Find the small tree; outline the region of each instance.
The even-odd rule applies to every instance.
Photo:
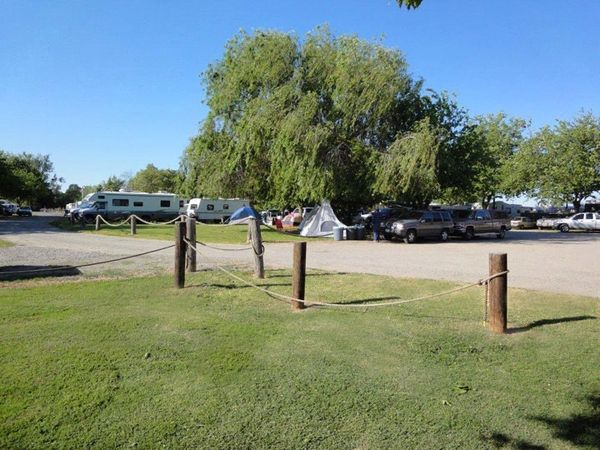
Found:
[[[508,181],[513,194],[525,193],[550,202],[561,203],[572,203],[575,209],[579,209],[582,201],[600,188],[600,119],[594,117],[590,112],[579,116],[572,121],[559,121],[553,128],[545,127],[524,143],[516,155],[510,168]]]

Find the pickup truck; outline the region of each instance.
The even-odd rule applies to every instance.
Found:
[[[600,213],[594,213],[589,212],[585,213],[580,213],[565,219],[559,219],[553,224],[553,228],[561,231],[562,232],[567,232],[572,229],[575,230],[600,231]]]
[[[455,220],[454,234],[462,237],[467,240],[473,239],[476,235],[485,234],[496,234],[496,238],[503,239],[507,231],[511,229],[510,222],[507,214],[503,211],[499,211],[480,209],[472,211],[470,215],[465,219]]]

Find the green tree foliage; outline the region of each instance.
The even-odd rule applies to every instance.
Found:
[[[61,204],[64,205],[81,200],[82,198],[82,189],[79,185],[75,184],[70,184],[65,191],[61,196]]]
[[[101,183],[101,190],[106,191],[118,191],[123,188],[125,188],[127,184],[127,180],[125,178],[119,177],[115,175],[111,175],[106,180]]]
[[[406,6],[407,9],[414,9],[418,8],[421,4],[423,0],[396,0],[398,4],[399,7]]]
[[[554,127],[545,127],[525,142],[515,157],[510,172],[509,182],[514,193],[524,193],[554,203],[572,203],[577,210],[584,199],[600,189],[600,118],[596,118],[590,113],[583,113],[571,121],[558,121]]]
[[[352,36],[334,37],[324,28],[308,34],[302,45],[295,36],[274,32],[241,33],[229,42],[223,59],[211,66],[204,75],[210,112],[198,136],[191,141],[182,159],[183,191],[188,195],[219,195],[249,197],[261,203],[273,202],[279,205],[316,202],[327,197],[339,206],[372,201],[375,173],[374,164],[399,135],[411,130],[416,121],[425,114],[420,95],[421,82],[413,80],[408,74],[406,62],[399,51],[387,49],[377,43],[369,43]]]
[[[148,192],[157,192],[161,191],[166,192],[175,192],[177,189],[178,177],[178,173],[176,170],[168,169],[158,169],[152,164],[148,164],[145,169],[143,169],[136,173],[128,182],[128,187],[133,190]]]
[[[478,116],[471,122],[467,137],[472,154],[471,165],[473,173],[472,198],[466,200],[478,201],[486,208],[499,194],[510,194],[511,189],[508,181],[511,175],[512,160],[523,141],[523,132],[528,125],[525,120],[517,118],[508,118],[503,112],[495,115]]]
[[[21,203],[28,203],[35,207],[40,207],[44,206],[51,207],[56,205],[60,191],[60,185],[64,180],[56,175],[49,155],[33,154],[28,153],[14,154],[0,151],[0,172],[2,176],[2,183],[0,183],[0,195]]]
[[[376,187],[383,197],[396,199],[404,203],[419,207],[427,206],[432,199],[440,194],[441,189],[439,181],[439,162],[441,143],[440,135],[443,130],[431,126],[428,118],[417,123],[413,131],[409,132],[395,140],[391,145],[386,153],[382,155],[381,160],[378,166]]]

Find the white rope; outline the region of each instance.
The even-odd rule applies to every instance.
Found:
[[[99,217],[102,222],[107,225],[113,227],[119,227],[129,222],[131,218],[131,216],[128,217],[123,221],[117,224],[114,224],[107,221],[102,215],[98,215],[97,217]]]
[[[223,251],[242,251],[253,250],[253,246],[249,246],[240,248],[225,248],[213,246],[200,241],[196,241],[196,244],[202,245],[202,246],[216,250]]]
[[[408,299],[385,302],[365,304],[349,304],[324,302],[300,299],[270,291],[240,277],[229,271],[213,260],[209,259],[204,253],[203,257],[220,270],[237,280],[247,285],[265,293],[270,296],[273,296],[288,302],[292,301],[307,304],[336,308],[366,308],[390,306],[425,300],[452,294],[469,288],[483,284],[494,278],[507,274],[508,271],[495,274],[477,282],[462,286],[449,290],[434,294]],[[189,240],[185,239],[186,243],[196,251],[201,253]]]
[[[63,266],[54,267],[50,268],[22,270],[16,271],[0,271],[0,276],[9,274],[10,275],[14,274],[29,273],[46,272],[51,271],[66,270],[70,269],[87,267],[109,263],[133,258],[157,252],[171,248],[175,246],[175,243],[167,246],[156,249],[122,257],[120,257],[108,260],[89,263],[77,265]]]
[[[129,216],[131,217],[135,217],[137,222],[138,221],[144,224],[154,226],[162,226],[172,224],[182,219],[180,218],[186,218],[188,217],[184,215],[180,215],[176,217],[176,218],[166,222],[159,222],[161,223],[155,222],[150,222],[145,220],[134,214],[135,215]]]

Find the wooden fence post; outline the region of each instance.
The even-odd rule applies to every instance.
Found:
[[[254,218],[250,218],[249,223],[250,228],[251,226],[251,234],[252,246],[254,251],[255,269],[255,276],[260,279],[263,279],[265,275],[264,270],[263,251],[263,247],[260,226],[260,221]]]
[[[175,225],[175,262],[174,266],[175,284],[176,288],[183,288],[185,285],[185,268],[186,246],[185,240],[186,232],[186,222],[177,222]]]
[[[95,225],[95,231],[99,231],[100,229],[100,215],[98,215],[96,216]]]
[[[292,297],[300,300],[304,300],[305,292],[306,261],[306,254],[307,242],[295,242],[293,250],[293,261],[292,284]],[[303,302],[292,300],[292,310],[300,310],[305,308],[305,303]]]
[[[494,332],[502,334],[506,332],[507,328],[507,273],[498,276],[488,281],[488,319],[489,329]],[[507,271],[507,253],[500,254],[489,254],[489,272],[490,276]]]
[[[136,217],[133,215],[131,215],[130,218],[130,225],[131,235],[136,235],[137,229],[137,224]]]
[[[197,251],[190,246],[187,250],[186,267],[188,272],[195,272],[197,265]],[[186,225],[186,234],[187,240],[196,245],[196,219],[188,217]]]

